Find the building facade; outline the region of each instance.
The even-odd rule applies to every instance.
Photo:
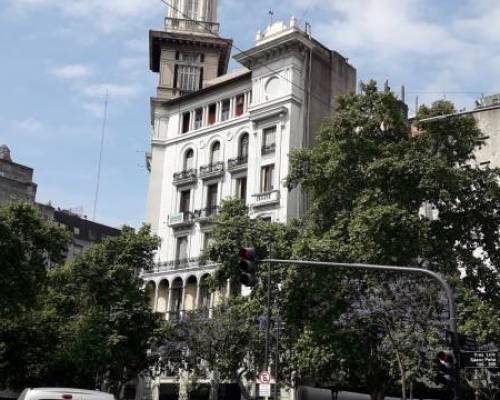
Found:
[[[202,79],[196,90],[178,90],[176,83],[183,80],[178,60],[197,60],[193,65],[200,74],[206,71],[199,61],[209,59],[204,53],[207,31],[198,37],[198,25],[190,34],[190,44],[171,41],[171,22],[166,23],[166,32],[150,32],[151,70],[160,74],[157,96],[151,100],[152,129],[147,220],[162,240],[155,271],[145,274],[153,308],[167,317],[178,318],[186,311],[211,306],[228,292],[227,286],[207,298],[202,280],[215,269],[215,265],[200,265],[199,256],[210,241],[211,222],[223,198],[239,197],[248,205],[252,217],[284,222],[303,214],[307,203],[299,190],[288,191],[283,185],[289,170],[288,155],[292,150],[311,146],[314,142],[314,133],[321,121],[333,112],[337,97],[355,90],[356,71],[341,55],[328,49],[299,27],[296,19],[292,18],[289,23],[277,22],[257,34],[256,46],[234,57],[244,67],[226,74],[227,62],[216,72],[209,68],[212,79]],[[214,33],[210,38],[221,59],[220,40]]]
[[[10,149],[5,144],[0,147],[0,204],[5,204],[11,202],[25,202],[33,204],[35,201],[37,186],[33,181],[33,169],[29,167],[16,163],[12,161]]]
[[[217,214],[222,198],[241,198],[249,208],[251,217],[284,223],[303,214],[307,206],[305,196],[298,190],[288,191],[284,184],[289,168],[288,156],[291,150],[310,147],[314,142],[314,133],[323,119],[334,112],[337,97],[355,91],[357,73],[345,57],[327,48],[312,37],[308,28],[302,29],[294,17],[288,23],[276,22],[257,34],[255,46],[233,57],[242,67],[227,73],[228,59],[232,41],[218,37],[219,26],[216,20],[216,2],[208,0],[174,2],[165,23],[165,31],[150,31],[150,69],[160,75],[156,97],[151,99],[151,152],[147,160],[150,173],[147,220],[161,240],[154,270],[143,274],[152,309],[171,320],[179,320],[185,313],[196,310],[209,317],[212,308],[233,291],[229,284],[211,293],[206,279],[215,271],[215,264],[200,262],[200,253],[210,243],[213,217]],[[177,399],[186,388],[180,375],[160,376],[139,388],[136,398],[146,397],[155,400]]]

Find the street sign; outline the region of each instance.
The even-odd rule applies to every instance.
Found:
[[[259,388],[258,393],[259,397],[267,397],[267,398],[271,396],[271,385],[267,383],[265,384],[261,384],[263,383],[259,384]]]
[[[270,384],[271,380],[271,377],[269,372],[265,371],[261,371],[258,378],[260,383],[263,384]]]
[[[499,368],[499,360],[498,351],[462,351],[461,354],[462,368],[486,369],[490,369]]]

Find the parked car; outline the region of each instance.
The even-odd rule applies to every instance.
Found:
[[[89,390],[66,388],[26,388],[17,399],[20,400],[116,400],[112,394],[104,392]]]

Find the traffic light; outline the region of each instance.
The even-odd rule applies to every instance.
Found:
[[[240,277],[240,282],[244,285],[250,287],[254,287],[258,281],[256,275],[257,262],[256,257],[256,252],[255,248],[241,248],[239,255],[240,259],[239,263]]]
[[[437,355],[437,364],[438,372],[437,379],[439,383],[449,386],[455,381],[455,376],[456,370],[455,359],[452,352],[448,351],[440,351]]]

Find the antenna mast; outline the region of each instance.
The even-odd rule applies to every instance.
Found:
[[[109,92],[110,91],[106,90],[103,118],[101,134],[101,139],[99,155],[97,173],[96,188],[94,201],[93,214],[93,220],[95,223],[98,200],[100,185],[101,174],[103,151],[104,143],[107,121],[108,108],[109,96]]]

